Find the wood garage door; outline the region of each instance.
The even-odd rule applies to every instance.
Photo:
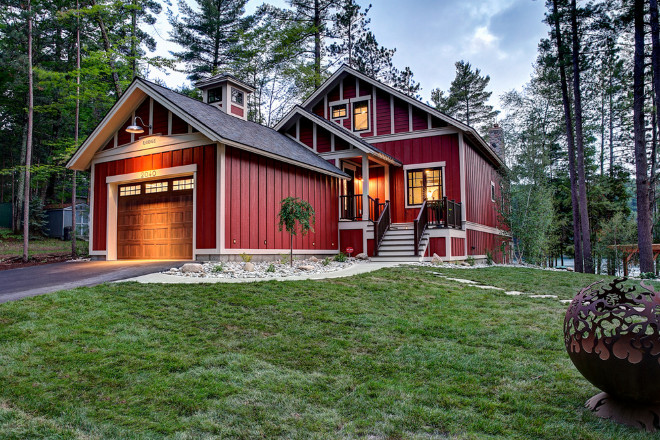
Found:
[[[117,227],[117,259],[192,259],[193,218],[193,188],[194,182],[192,178],[178,178],[159,181],[123,185],[119,186],[119,193]]]

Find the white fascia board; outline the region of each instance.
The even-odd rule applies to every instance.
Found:
[[[95,128],[66,164],[67,168],[83,171],[87,169],[91,162],[93,153],[84,164],[79,164],[79,162],[93,144],[97,143],[97,138],[115,116],[118,110],[128,101],[136,98],[133,96],[138,88],[144,93],[147,93],[140,87],[137,78],[127,89],[118,100],[106,114],[99,124]],[[137,99],[141,100],[145,97],[141,96]],[[101,143],[97,148],[102,147]],[[121,122],[123,123],[123,117]]]
[[[301,106],[306,108],[310,104],[314,102],[327,88],[330,84],[344,73],[349,73],[366,82],[373,85],[398,98],[446,122],[451,125],[471,134],[478,140],[487,151],[492,152],[493,156],[498,163],[503,164],[500,158],[477,132],[471,127],[427,105],[422,102],[407,95],[389,86],[371,78],[353,69],[346,65],[343,65],[329,78],[309,97],[305,100]]]

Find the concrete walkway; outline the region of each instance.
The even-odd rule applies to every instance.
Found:
[[[284,277],[252,278],[225,278],[203,277],[190,277],[164,274],[162,273],[153,273],[132,278],[124,279],[117,282],[128,282],[133,281],[141,283],[187,284],[212,283],[240,283],[266,281],[284,281],[317,280],[347,277],[359,274],[375,271],[384,268],[393,267],[403,264],[398,262],[369,262],[354,265],[348,268],[336,271],[317,274],[299,275]]]

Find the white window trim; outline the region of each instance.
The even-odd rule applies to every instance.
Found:
[[[367,95],[369,96],[364,96],[351,99],[350,113],[351,119],[350,118],[351,124],[351,131],[357,133],[371,132],[372,126],[371,117],[373,109],[372,110],[371,96]],[[368,111],[367,120],[368,125],[367,129],[359,130],[354,129],[354,104],[363,101],[367,101],[367,113]]]
[[[247,94],[242,90],[238,88],[234,87],[230,85],[229,88],[229,94],[228,98],[230,104],[245,109],[246,103]],[[240,104],[233,101],[233,91],[235,90],[243,95],[243,103]]]
[[[407,209],[418,208],[422,206],[422,204],[416,204],[412,205],[408,204],[408,180],[407,176],[408,170],[414,170],[432,168],[441,168],[442,180],[442,193],[440,197],[443,198],[446,192],[445,181],[445,177],[446,161],[440,161],[438,162],[434,162],[414,164],[408,164],[403,166],[404,174],[404,185],[405,191],[404,196],[405,208]]]
[[[334,101],[328,103],[330,120],[337,122],[342,120],[348,118],[351,110],[350,102],[347,98],[342,100]],[[332,115],[332,107],[339,105],[346,105],[346,116],[338,118],[333,118]]]

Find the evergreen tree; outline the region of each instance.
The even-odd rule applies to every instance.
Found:
[[[431,91],[431,100],[437,109],[469,125],[483,130],[493,123],[499,112],[494,110],[492,106],[485,104],[492,94],[486,90],[491,78],[487,75],[482,77],[480,69],[473,69],[470,63],[462,60],[455,63],[456,75],[447,94],[438,88]]]
[[[183,48],[179,51],[171,51],[172,55],[185,63],[188,78],[193,81],[222,72],[229,68],[236,59],[236,52],[240,39],[240,35],[246,24],[245,9],[246,0],[196,0],[196,8],[191,7],[185,0],[179,0],[178,4],[180,15],[176,15],[168,9],[168,20],[172,28],[169,39]]]

